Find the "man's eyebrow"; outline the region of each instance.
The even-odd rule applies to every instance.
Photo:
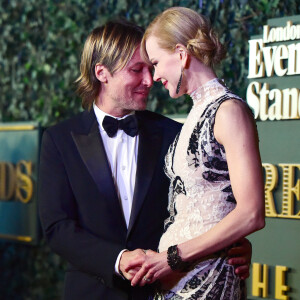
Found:
[[[131,67],[139,65],[143,65],[146,63],[142,61],[140,61],[138,62],[133,63],[129,66]]]

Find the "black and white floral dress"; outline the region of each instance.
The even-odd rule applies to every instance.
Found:
[[[216,113],[221,103],[229,99],[243,100],[230,92],[220,80],[216,78],[203,85],[191,94],[194,104],[180,132],[170,147],[165,159],[165,172],[170,179],[169,200],[168,208],[170,215],[165,222],[165,231],[161,238],[159,246],[159,252],[167,250],[169,246],[182,243],[203,234],[214,226],[236,207],[236,203],[232,191],[224,147],[216,141],[213,130]],[[234,273],[234,268],[227,263],[225,251],[221,251],[206,258],[197,261],[190,271],[170,280],[167,287],[156,294],[155,299],[202,299],[229,300],[244,299],[243,283]]]

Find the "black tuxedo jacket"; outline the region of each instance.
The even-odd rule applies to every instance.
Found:
[[[65,278],[64,299],[73,300],[92,300],[101,299],[105,300],[132,299],[140,300],[148,298],[149,288],[131,288],[130,283],[116,275],[114,269],[117,256],[122,249],[132,250],[138,248],[156,250],[163,228],[163,222],[167,215],[167,200],[169,181],[163,171],[164,157],[170,145],[181,128],[180,124],[160,115],[148,111],[136,112],[140,124],[138,158],[136,180],[130,223],[127,229],[121,206],[116,191],[95,115],[93,110],[81,113],[75,117],[47,129],[43,135],[40,160],[39,181],[39,209],[41,222],[46,239],[53,250],[69,262]]]

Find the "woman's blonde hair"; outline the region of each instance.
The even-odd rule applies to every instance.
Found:
[[[161,48],[171,52],[175,50],[177,44],[181,44],[186,47],[189,54],[193,56],[206,65],[212,67],[219,63],[226,56],[226,51],[223,45],[214,31],[208,18],[188,8],[182,7],[173,7],[166,10],[156,17],[150,24],[146,30],[141,45],[141,54],[144,59],[149,62],[149,59],[146,50],[146,41],[150,36],[154,36],[158,39],[158,43]]]
[[[109,70],[112,75],[117,71],[125,67],[132,57],[135,51],[140,44],[144,31],[142,28],[125,20],[120,20],[118,21],[112,21],[103,26],[95,28],[89,35],[84,45],[84,46],[81,58],[80,71],[80,76],[76,79],[77,87],[77,92],[82,99],[82,107],[86,109],[90,109],[101,88],[101,84],[95,75],[95,67],[97,63],[105,66]]]

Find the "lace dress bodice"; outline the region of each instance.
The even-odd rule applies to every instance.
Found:
[[[235,200],[232,192],[224,147],[218,143],[214,136],[213,127],[217,110],[222,102],[229,99],[240,99],[229,91],[219,79],[213,79],[195,91],[191,94],[194,104],[180,133],[170,147],[165,159],[165,172],[170,179],[169,202],[168,208],[171,216],[165,221],[165,232],[161,239],[159,247],[159,251],[167,250],[169,246],[183,242],[206,232],[227,215],[235,206]]]
[[[236,203],[231,186],[225,150],[223,146],[219,144],[214,135],[214,127],[215,117],[218,109],[223,102],[230,99],[243,100],[230,92],[223,82],[216,78],[195,90],[191,95],[193,102],[193,106],[180,132],[170,146],[165,159],[165,172],[170,180],[168,211],[170,216],[165,220],[164,232],[159,243],[159,252],[166,251],[170,246],[183,243],[206,232],[219,222],[236,207]],[[215,258],[200,260],[193,269],[174,281],[169,280],[170,286],[163,292],[157,293],[155,299],[205,299],[232,300],[243,299],[240,279],[236,277],[232,266],[228,265],[224,253],[215,254]]]

